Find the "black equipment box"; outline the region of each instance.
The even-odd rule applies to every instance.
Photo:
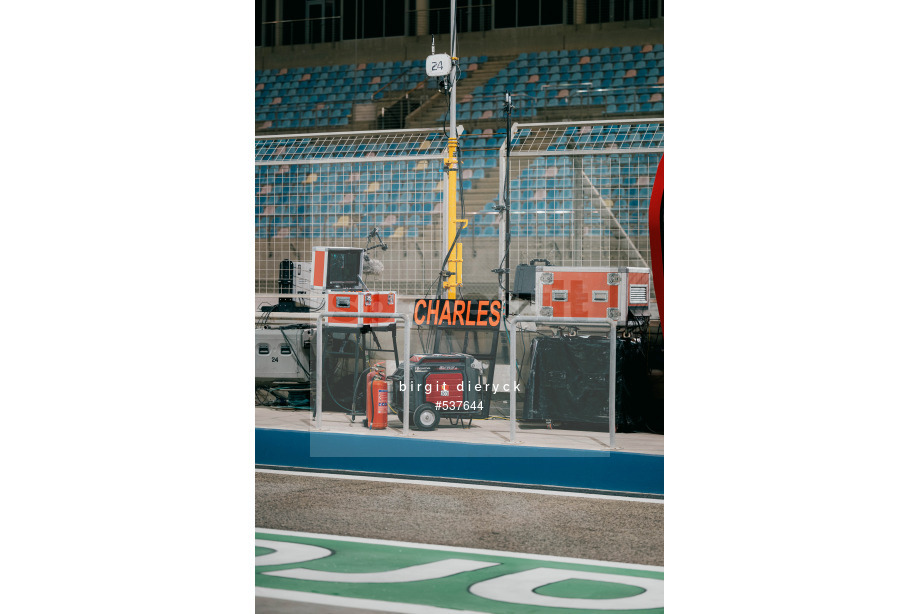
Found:
[[[451,420],[458,419],[489,418],[488,403],[484,404],[484,385],[482,381],[483,365],[471,355],[458,353],[453,354],[425,354],[411,356],[409,363],[409,378],[404,377],[404,371],[401,367],[388,377],[389,403],[392,411],[403,419],[403,394],[409,393],[409,422],[421,430],[434,430],[443,416]]]
[[[518,264],[515,270],[514,284],[512,294],[522,299],[530,300],[534,299],[536,283],[535,273],[536,263],[539,262],[545,263],[545,266],[551,266],[550,262],[545,259],[532,259],[529,264]]]
[[[311,383],[314,390],[321,390],[323,408],[323,412],[334,411],[351,412],[354,392],[358,382],[358,376],[366,367],[368,360],[367,352],[361,338],[360,329],[345,327],[324,326],[323,331],[323,383],[317,382],[317,369],[313,369],[311,375]],[[310,346],[312,364],[317,365],[316,346],[315,342]],[[358,388],[363,394],[364,387]]]
[[[522,419],[527,420],[546,420],[560,423],[609,424],[609,367],[610,343],[609,338],[572,336],[534,338],[531,345],[530,377],[526,385]],[[616,428],[618,432],[636,432],[642,419],[636,415],[632,396],[641,388],[644,365],[641,361],[641,346],[638,342],[617,338]]]

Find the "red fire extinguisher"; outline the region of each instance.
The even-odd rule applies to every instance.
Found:
[[[372,429],[386,429],[388,422],[388,396],[385,367],[383,363],[376,363],[368,373],[366,381],[366,414],[365,425]]]

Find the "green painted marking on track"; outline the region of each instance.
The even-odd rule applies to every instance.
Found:
[[[580,613],[589,614],[614,611],[622,613],[646,614],[663,613],[663,571],[646,570],[503,556],[498,554],[472,553],[384,544],[366,543],[296,535],[286,535],[257,531],[256,539],[278,542],[279,549],[284,549],[284,542],[325,548],[333,553],[306,561],[272,565],[258,565],[260,557],[274,552],[268,548],[256,546],[256,587],[344,597],[498,614]],[[288,570],[313,570],[311,577],[317,577],[317,572],[339,574],[379,574],[428,564],[436,566],[445,577],[393,582],[359,581],[323,581],[301,577],[282,577],[270,573]],[[540,569],[567,570],[575,575],[587,575],[591,578],[568,577],[563,571],[547,572],[554,578],[550,583],[514,592],[520,598],[537,600],[526,605],[482,597],[470,591],[482,591],[474,585],[495,579],[490,594],[505,598],[516,581],[530,575],[510,575]],[[623,610],[614,602],[624,598],[624,604],[642,599],[654,606]],[[469,561],[491,565],[483,568],[451,573],[447,565],[476,566]],[[558,604],[572,605],[571,599],[580,600],[577,607],[538,605],[553,600]],[[603,608],[595,608],[588,600],[608,600]],[[648,595],[646,589],[629,583],[634,577],[637,583],[651,587]],[[309,575],[309,571],[287,573]]]
[[[606,599],[623,598],[640,594],[644,591],[639,587],[622,584],[613,584],[589,580],[570,579],[537,588],[534,592],[538,594],[555,597],[578,598]]]

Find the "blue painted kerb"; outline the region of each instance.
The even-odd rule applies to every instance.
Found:
[[[452,478],[527,485],[564,487],[656,495],[664,495],[664,456],[630,453],[432,441],[426,440],[257,428],[255,432],[255,463],[261,465],[309,469],[339,470],[424,477]]]

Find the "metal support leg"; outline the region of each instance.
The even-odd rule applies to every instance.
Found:
[[[323,319],[324,311],[317,320],[317,335],[316,350],[317,356],[316,377],[317,383],[314,389],[316,413],[315,419],[316,423],[316,428],[322,430],[322,408],[323,386],[323,339],[324,335],[323,324]]]

